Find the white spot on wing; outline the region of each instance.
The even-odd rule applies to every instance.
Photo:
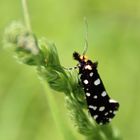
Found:
[[[85,84],[88,84],[88,80],[87,79],[83,81]]]
[[[94,115],[93,118],[96,120],[98,117],[98,115]]]
[[[94,85],[96,85],[96,86],[100,84],[100,79],[98,77],[98,79],[94,81]]]
[[[103,115],[107,116],[108,114],[108,112],[107,112]]]
[[[116,111],[114,111],[113,113],[115,116],[116,112]]]
[[[93,98],[96,99],[97,99],[97,95],[94,95]]]
[[[99,111],[103,111],[105,108],[106,107],[102,106],[99,108]]]
[[[109,118],[109,122],[113,119]]]
[[[109,102],[112,103],[116,103],[118,102],[112,99],[110,99]]]
[[[89,75],[91,78],[93,76],[93,72],[92,71]]]
[[[100,121],[99,125],[103,125],[102,121],[101,123]]]
[[[87,96],[89,97],[91,94],[87,92],[86,95]]]
[[[85,68],[85,69],[92,70],[92,67],[90,65],[86,65]]]
[[[107,91],[103,91],[101,95],[103,97],[105,97],[107,95],[106,92]]]
[[[97,108],[97,106],[88,105],[90,106],[88,107],[94,110],[98,109]]]

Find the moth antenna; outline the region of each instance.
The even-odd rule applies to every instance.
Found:
[[[85,55],[88,49],[88,23],[86,17],[84,17],[85,31],[85,43],[84,48],[83,55]]]

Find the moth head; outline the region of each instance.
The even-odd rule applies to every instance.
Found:
[[[78,54],[80,53],[74,52],[73,54],[73,58],[78,61],[81,62],[87,62],[88,60],[87,56],[83,55]]]

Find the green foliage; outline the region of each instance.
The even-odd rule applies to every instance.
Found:
[[[119,140],[121,139],[119,135],[115,133],[116,129],[112,128],[111,125],[100,126],[95,124],[94,120],[88,115],[86,107],[86,102],[84,97],[84,93],[81,86],[79,82],[77,71],[72,71],[72,72],[65,69],[63,67],[60,63],[59,58],[56,47],[53,43],[49,43],[45,38],[39,40],[31,33],[21,24],[14,23],[9,26],[6,30],[5,35],[5,46],[10,43],[13,46],[18,59],[23,63],[32,66],[32,65],[36,67],[39,75],[46,81],[50,88],[56,91],[63,92],[66,98],[66,102],[69,113],[79,133],[83,134],[86,138],[88,140]],[[52,97],[51,99],[49,95],[50,100],[53,102]],[[53,118],[56,118],[55,114]],[[51,107],[51,103],[50,101],[50,105]],[[51,109],[56,110],[56,106],[55,109]]]

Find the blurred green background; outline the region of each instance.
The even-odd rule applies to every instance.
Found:
[[[73,51],[78,51],[82,53],[84,41],[84,31],[85,29],[83,21],[83,17],[87,17],[89,28],[89,47],[87,55],[93,60],[98,60],[99,64],[99,71],[103,81],[110,96],[119,101],[120,103],[120,109],[116,117],[112,122],[112,125],[118,128],[122,136],[126,140],[140,140],[140,74],[139,75],[140,69],[140,0],[134,0],[133,1],[123,0],[113,1],[109,0],[104,1],[102,0],[73,0],[69,1],[63,0],[42,0],[38,1],[28,0],[31,22],[34,33],[39,37],[45,36],[49,40],[54,41],[57,47],[62,65],[68,67],[76,65],[72,58]],[[0,140],[63,140],[52,117],[49,106],[45,97],[45,92],[34,68],[21,64],[17,63],[12,53],[4,49],[2,43],[4,28],[14,20],[18,20],[23,21],[22,8],[20,0],[0,0],[0,79]],[[57,105],[59,105],[59,112],[63,118],[64,123],[68,125],[71,132],[78,139],[85,139],[81,135],[77,133],[70,120],[65,105],[63,93],[53,93]]]

